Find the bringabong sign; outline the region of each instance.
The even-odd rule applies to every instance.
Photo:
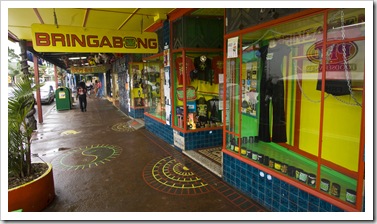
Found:
[[[70,26],[61,26],[41,24],[32,24],[32,41],[34,50],[41,52],[72,52],[89,53],[93,52],[102,53],[158,53],[158,41],[157,34],[153,32],[142,32],[144,33],[137,32],[90,28]]]

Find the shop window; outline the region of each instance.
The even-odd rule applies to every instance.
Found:
[[[130,99],[130,105],[132,108],[143,107],[144,107],[144,102],[145,94],[143,93],[142,84],[145,77],[143,75],[143,63],[139,62],[133,62],[129,64],[129,80],[128,84],[130,84],[125,88],[129,89]]]
[[[163,57],[159,54],[143,59],[143,68],[141,72],[141,77],[138,81],[138,91],[140,91],[142,96],[141,100],[146,112],[150,115],[161,120],[165,120],[166,116],[165,109],[165,98],[164,93],[165,75],[163,61]]]
[[[184,130],[194,130],[208,128],[222,128],[222,114],[220,98],[220,87],[219,83],[223,76],[223,59],[221,50],[199,49],[186,51],[182,49],[173,52],[173,62],[172,69],[174,80],[174,87],[173,96],[175,109],[174,114],[174,126]]]
[[[239,50],[237,54],[229,52],[229,39],[226,63],[226,95],[225,114],[226,120],[224,152],[239,157],[253,165],[264,168],[292,182],[299,183],[302,189],[313,189],[322,194],[323,198],[339,201],[354,208],[357,200],[361,202],[363,194],[362,182],[364,169],[360,170],[363,164],[363,132],[363,97],[365,52],[364,41],[364,9],[345,9],[343,10],[328,10],[313,16],[301,18],[260,29],[252,30],[237,37],[236,44]]]

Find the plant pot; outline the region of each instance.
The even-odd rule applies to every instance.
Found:
[[[36,179],[17,187],[8,190],[8,211],[12,211],[16,210],[21,209],[25,212],[37,212],[41,211],[45,208],[52,202],[55,197],[55,193],[53,175],[52,165],[48,163],[48,170],[42,175]]]

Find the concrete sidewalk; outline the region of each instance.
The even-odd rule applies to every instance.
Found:
[[[33,160],[52,163],[54,175],[56,198],[44,212],[258,212],[267,210],[225,183],[218,177],[148,131],[144,127],[137,130],[130,127],[127,122],[131,120],[106,99],[88,99],[87,112],[81,112],[76,101],[72,110],[57,111],[55,106],[44,118],[44,124],[38,124],[38,129],[33,138],[32,148]]]

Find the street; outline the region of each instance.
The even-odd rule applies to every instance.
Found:
[[[44,104],[40,105],[42,106],[42,118],[44,119],[47,113],[54,107],[55,107],[56,103],[56,101],[55,99],[52,103],[48,104]],[[36,114],[35,112],[34,116],[38,123],[40,123],[38,117],[38,107],[36,103],[34,107],[36,110]]]

